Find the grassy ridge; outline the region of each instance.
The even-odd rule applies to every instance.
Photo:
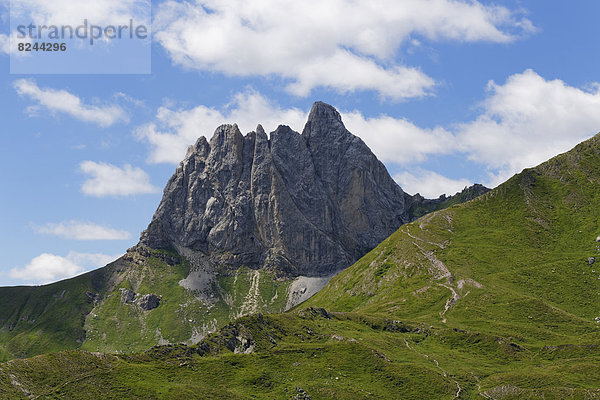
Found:
[[[85,338],[85,332],[83,328],[85,317],[94,306],[93,298],[85,293],[94,294],[102,293],[105,289],[106,278],[114,267],[110,265],[102,269],[50,285],[35,287],[12,287],[0,289],[0,355],[0,359],[5,359],[68,349],[78,348]]]
[[[314,308],[289,314],[257,315],[241,318],[194,346],[176,345],[153,348],[143,354],[118,356],[78,351],[70,351],[0,364],[0,395],[24,398],[24,392],[43,398],[66,399],[127,398],[162,399],[245,399],[249,398],[284,399],[305,393],[313,399],[425,399],[482,398],[482,394],[496,398],[594,398],[600,379],[600,372],[594,367],[600,359],[600,346],[573,346],[547,347],[534,352],[506,338],[442,327],[438,328],[352,313],[328,313]],[[252,354],[239,354],[248,345],[253,347]]]
[[[598,256],[600,252],[596,238],[600,232],[600,155],[597,136],[571,151],[533,169],[526,170],[492,191],[471,202],[433,213],[403,227],[353,266],[334,278],[326,288],[305,303],[334,310],[383,313],[439,325],[445,317],[447,326],[483,330],[490,333],[517,334],[527,340],[556,339],[578,342],[598,332],[598,325],[593,318],[600,316],[600,264],[588,265],[588,258]],[[453,290],[460,296],[455,303],[440,317]],[[452,276],[442,277],[441,265]]]
[[[44,286],[0,288],[0,361],[72,349],[108,352],[139,352],[158,344],[171,343],[194,342],[245,313],[254,312],[281,312],[285,308],[290,281],[277,280],[270,271],[245,268],[226,274],[217,275],[207,293],[197,293],[183,288],[179,282],[188,276],[190,268],[187,262],[175,253],[158,250],[147,250],[142,254],[130,253],[106,267],[75,278]],[[153,310],[143,310],[135,302],[124,303],[120,292],[125,289],[134,291],[138,298],[147,294],[156,294],[161,298],[160,305]]]

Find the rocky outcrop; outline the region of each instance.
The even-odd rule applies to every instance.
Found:
[[[146,294],[148,295],[144,295],[136,300],[135,301],[135,302],[142,310],[147,311],[154,309],[158,307],[160,303],[160,297],[154,294]]]
[[[411,221],[416,219],[431,212],[443,209],[455,204],[467,202],[483,194],[487,193],[490,189],[480,184],[475,184],[469,187],[465,187],[462,191],[450,196],[442,195],[435,199],[426,199],[418,193],[413,196],[409,196],[407,199],[409,206],[408,214]]]
[[[308,393],[302,388],[301,387],[297,387],[296,389],[297,393],[292,397],[292,400],[310,400],[312,399]]]
[[[135,292],[129,289],[120,288],[121,296],[121,302],[126,304],[131,303],[135,300],[136,296]]]
[[[134,304],[141,308],[142,310],[147,311],[157,308],[159,306],[161,299],[159,295],[153,294],[140,295],[132,290],[128,289],[121,288],[120,290],[121,302],[125,304]]]
[[[339,113],[331,106],[319,102],[314,104],[302,134],[281,125],[268,137],[261,126],[244,137],[236,125],[224,125],[218,128],[209,143],[203,136],[190,149],[165,188],[163,198],[148,228],[141,236],[141,244],[153,248],[185,248],[208,255],[213,264],[235,268],[244,265],[253,268],[271,268],[286,275],[325,276],[350,265],[409,220],[406,195],[390,176],[384,166],[361,140],[345,129]]]

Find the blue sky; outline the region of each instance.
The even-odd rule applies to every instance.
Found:
[[[338,107],[348,128],[367,143],[407,193],[419,192],[429,197],[453,193],[476,181],[493,187],[525,167],[536,165],[600,131],[600,53],[598,48],[600,3],[594,0],[560,1],[508,1],[414,0],[248,1],[222,0],[180,2],[152,1],[151,74],[10,74],[11,46],[8,2],[0,2],[0,94],[3,126],[0,150],[0,175],[3,191],[0,200],[0,238],[3,259],[0,265],[0,285],[41,284],[102,266],[136,244],[140,231],[147,226],[160,200],[162,189],[189,145],[199,136],[210,136],[219,123],[237,122],[244,133],[253,130],[259,122],[269,131],[281,123],[300,131],[312,103],[319,99]],[[109,21],[116,16],[135,16],[134,1],[97,0],[98,8],[72,11],[71,0],[18,0],[48,19]],[[106,59],[106,63],[120,63],[122,53]]]

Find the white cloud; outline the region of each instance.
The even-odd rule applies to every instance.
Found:
[[[458,142],[470,159],[486,166],[491,174],[491,184],[496,185],[524,168],[534,166],[560,153],[567,151],[580,142],[600,131],[600,85],[594,84],[589,91],[570,86],[560,80],[546,80],[530,69],[524,72],[510,76],[504,85],[499,85],[494,82],[488,84],[489,97],[482,103],[483,109],[481,115],[473,121],[458,126],[456,136]]]
[[[89,222],[71,220],[58,223],[51,223],[40,226],[34,227],[34,229],[37,233],[58,236],[69,239],[80,240],[122,240],[129,239],[132,235],[128,232],[123,230],[119,230]]]
[[[358,90],[377,90],[383,97],[399,99],[404,98],[421,97],[430,93],[435,84],[434,80],[422,72],[415,68],[400,66],[385,68],[372,60],[353,54],[346,50],[336,50],[331,56],[318,58],[303,66],[299,66],[295,77],[296,81],[287,86],[288,91],[295,95],[304,97],[310,95],[312,89],[316,87],[326,87],[336,90],[341,93],[346,93]]]
[[[437,198],[440,194],[452,195],[463,190],[466,186],[470,186],[474,183],[466,179],[460,179],[456,180],[448,178],[432,171],[424,170],[420,168],[416,168],[409,172],[406,171],[393,176],[397,183],[402,187],[405,192],[412,194],[418,193],[427,198]]]
[[[114,196],[127,196],[139,194],[156,193],[160,190],[151,184],[148,174],[140,168],[135,168],[128,164],[122,168],[106,163],[99,163],[91,161],[85,161],[80,164],[80,169],[83,173],[87,174],[91,177],[83,183],[81,189],[84,194],[97,197]]]
[[[13,268],[8,272],[8,276],[14,279],[18,279],[27,284],[47,284],[58,280],[70,278],[95,268],[101,267],[115,260],[119,255],[114,256],[96,253],[80,253],[72,251],[65,257],[47,253],[44,253],[32,259],[27,265],[22,268]]]
[[[560,80],[546,80],[531,69],[509,77],[502,86],[492,81],[487,85],[488,97],[482,102],[480,115],[471,121],[444,128],[424,129],[404,120],[385,116],[367,119],[357,112],[342,114],[348,129],[362,138],[382,161],[405,166],[420,162],[433,155],[440,154],[464,155],[469,159],[483,166],[489,172],[489,178],[485,185],[494,187],[525,168],[536,166],[554,156],[567,151],[600,131],[600,84],[595,83],[584,89],[571,86]],[[423,171],[418,169],[412,175],[406,172],[397,176],[397,180],[408,193],[419,192],[426,196],[436,196],[442,193],[453,194],[470,182],[465,179],[455,181],[429,171]]]
[[[452,133],[443,128],[425,129],[419,127],[407,120],[395,118],[384,115],[377,117],[367,118],[357,111],[342,114],[343,120],[348,130],[362,139],[378,157],[381,161],[405,165],[409,163],[422,162],[429,156],[435,154],[449,154],[457,151],[457,144]]]
[[[182,2],[169,0],[159,5],[155,13],[154,28],[156,40],[165,48],[175,63],[188,68],[210,71],[236,76],[275,76],[285,79],[289,92],[306,97],[314,87],[329,87],[343,93],[358,90],[376,90],[383,96],[398,99],[424,96],[430,93],[435,83],[433,79],[417,69],[401,65],[395,61],[398,51],[416,35],[433,40],[453,40],[463,42],[487,41],[505,43],[514,40],[518,35],[534,31],[531,22],[505,7],[483,5],[477,1],[451,0],[328,0],[281,0],[276,3],[266,0],[247,1],[241,0],[194,0]]]
[[[231,103],[222,110],[210,107],[200,106],[187,110],[174,110],[164,107],[158,109],[155,121],[140,127],[136,129],[135,134],[138,138],[148,141],[152,147],[148,162],[159,163],[163,162],[177,164],[183,159],[187,146],[194,143],[200,136],[211,137],[215,129],[220,125],[226,123],[237,123],[241,131],[245,133],[255,129],[258,124],[262,124],[266,132],[271,132],[280,124],[286,124],[296,130],[301,130],[307,117],[307,112],[294,108],[284,109],[271,103],[259,93],[250,90],[235,95]]]
[[[23,97],[27,97],[37,102],[37,105],[32,108],[30,106],[29,111],[34,113],[38,108],[42,107],[52,112],[63,113],[85,122],[91,122],[103,127],[107,127],[119,122],[127,122],[129,118],[125,111],[121,107],[114,105],[91,105],[83,103],[79,97],[65,90],[59,90],[48,88],[40,88],[33,79],[19,79],[14,82],[13,86],[19,95]]]

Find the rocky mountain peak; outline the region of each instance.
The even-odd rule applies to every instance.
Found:
[[[310,112],[306,123],[303,130],[302,135],[308,145],[313,151],[324,150],[333,155],[337,151],[343,150],[352,142],[362,142],[359,138],[350,133],[345,127],[340,114],[335,108],[322,102],[315,102]],[[369,149],[367,147],[368,153],[371,153]]]
[[[209,141],[202,137],[192,146],[165,188],[163,198],[148,228],[141,235],[141,244],[153,248],[170,248],[186,254],[199,254],[208,259],[215,268],[269,268],[286,275],[324,276],[349,266],[410,219],[409,210],[412,197],[405,194],[362,140],[347,131],[337,110],[321,101],[313,105],[302,135],[281,124],[268,138],[262,126],[244,136],[236,124],[219,126]]]
[[[237,124],[225,124],[218,127],[215,131],[210,141],[211,148],[220,147],[226,150],[231,150],[242,141],[244,137],[238,128]]]
[[[265,133],[263,126],[260,124],[258,124],[255,133],[258,135],[266,135],[266,131]]]
[[[308,119],[303,134],[309,136],[316,133],[327,133],[327,130],[319,129],[320,128],[343,127],[342,118],[338,111],[332,106],[319,101],[314,103],[309,114]]]

